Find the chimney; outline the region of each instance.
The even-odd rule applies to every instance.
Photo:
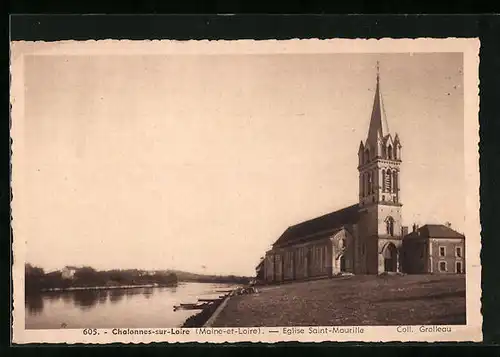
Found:
[[[417,230],[417,226],[415,222],[412,227],[412,231],[414,234]]]

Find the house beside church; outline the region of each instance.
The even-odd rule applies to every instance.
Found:
[[[417,274],[428,273],[456,273],[461,274],[465,273],[465,236],[444,225],[427,224],[421,227],[414,225],[412,233],[404,237],[403,243],[403,247],[405,267],[405,272]]]
[[[367,138],[360,143],[358,151],[359,195],[357,203],[339,210],[289,227],[275,242],[265,256],[264,263],[264,275],[266,282],[278,282],[331,276],[341,273],[366,274],[378,274],[386,272],[430,273],[443,272],[463,272],[465,266],[464,245],[464,236],[443,225],[426,225],[408,235],[408,228],[402,225],[402,209],[400,175],[402,159],[402,145],[398,134],[390,132],[385,114],[380,87],[380,78],[377,72],[376,89]]]

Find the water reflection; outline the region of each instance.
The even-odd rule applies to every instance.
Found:
[[[119,289],[114,289],[110,291],[109,295],[109,299],[111,303],[115,304],[122,300],[124,295],[123,294]]]
[[[37,294],[36,295],[32,294],[34,295],[27,295],[25,301],[25,305],[29,312],[31,314],[35,315],[40,314],[43,310],[44,306],[44,302],[42,296]]]
[[[27,295],[25,303],[27,310],[30,314],[40,314],[44,308],[44,301],[51,304],[57,303],[61,300],[66,305],[70,304],[82,310],[88,310],[99,304],[106,305],[108,301],[112,304],[117,304],[126,297],[126,300],[140,296],[146,299],[151,299],[155,293],[167,293],[172,295],[177,294],[178,288],[176,285],[171,287],[156,287],[158,288],[149,287],[118,289],[99,289],[79,290],[59,292],[47,292],[40,294],[35,294]],[[213,288],[201,291],[185,294],[188,296],[194,296],[201,293],[202,295],[209,294],[214,294]]]
[[[26,329],[94,327],[108,328],[112,326],[123,327],[173,327],[180,326],[194,312],[190,311],[173,312],[173,306],[183,303],[194,303],[199,298],[211,298],[220,294],[216,292],[218,286],[212,284],[196,283],[182,283],[175,287],[141,287],[133,288],[82,290],[51,292],[27,295],[25,300],[26,322]]]
[[[165,292],[176,293],[177,291],[177,286],[173,286],[169,287],[160,287],[159,290],[161,292]]]
[[[125,295],[128,298],[140,295],[149,300],[154,295],[155,289],[152,287],[147,287],[145,288],[138,288],[118,289],[102,290],[98,289],[94,290],[80,290],[60,292],[48,292],[41,294],[34,294],[26,296],[25,304],[27,309],[30,314],[39,314],[43,311],[44,305],[44,299],[51,303],[55,303],[60,300],[67,304],[72,302],[74,306],[83,310],[87,310],[99,304],[105,304],[109,301],[113,304],[120,302]],[[169,291],[175,293],[176,289],[174,288],[160,288],[159,291]]]
[[[142,293],[142,294],[146,299],[150,299],[154,292],[154,289],[152,288],[144,288],[144,289]]]
[[[140,295],[142,291],[142,288],[128,288],[123,290],[127,298],[130,298],[136,295]]]
[[[75,291],[73,297],[74,305],[77,306],[83,310],[87,310],[96,305],[99,299],[99,292],[96,290],[81,290],[79,291]]]
[[[62,295],[62,300],[66,303],[68,304],[72,302],[73,298],[72,299],[72,294],[68,292],[63,292]]]
[[[60,293],[54,292],[49,292],[51,293],[47,293],[47,295],[46,295],[49,301],[54,302],[58,301],[62,297]]]
[[[102,304],[106,303],[108,299],[108,295],[109,295],[107,291],[103,290],[99,290],[98,293],[98,301],[101,305]]]

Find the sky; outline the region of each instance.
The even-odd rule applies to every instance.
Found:
[[[399,134],[402,143],[401,196],[404,225],[451,222],[452,228],[463,232],[465,208],[462,53],[369,54],[358,54],[146,55],[34,55],[25,57],[25,86],[22,215],[28,262],[49,270],[61,268],[66,265],[90,265],[97,269],[129,268],[150,269],[178,269],[202,273],[252,275],[259,259],[288,226],[356,203],[358,199],[357,153],[360,141],[366,139],[376,83],[376,61],[380,62],[381,89],[390,132]]]

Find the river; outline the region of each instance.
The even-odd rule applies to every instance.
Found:
[[[25,306],[25,329],[93,328],[139,328],[180,327],[187,318],[199,312],[199,310],[185,310],[173,311],[173,307],[182,303],[196,303],[199,298],[216,298],[223,294],[216,290],[228,290],[236,287],[236,285],[205,283],[180,283],[174,287],[137,288],[100,290],[88,290],[57,292],[47,292],[26,297]]]

